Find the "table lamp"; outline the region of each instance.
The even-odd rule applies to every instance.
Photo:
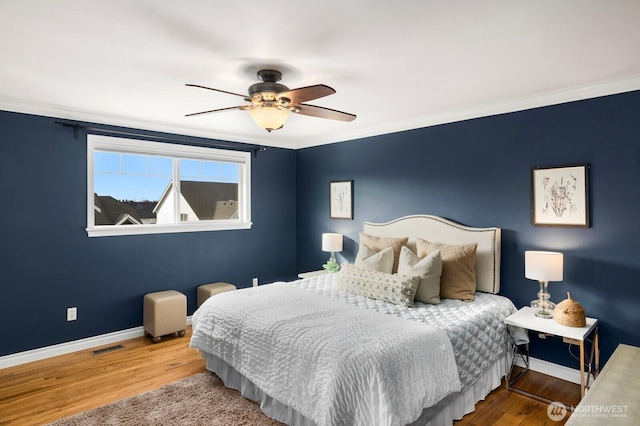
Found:
[[[557,252],[535,251],[525,251],[525,277],[529,279],[538,280],[540,285],[540,290],[538,293],[538,299],[531,301],[531,307],[535,309],[535,316],[542,318],[552,318],[556,304],[549,300],[548,283],[551,281],[563,281],[563,254]]]
[[[339,270],[339,266],[335,258],[335,253],[342,251],[343,247],[343,235],[336,233],[322,233],[322,250],[326,252],[330,252],[331,256],[325,265],[323,265],[323,268],[331,272],[336,272]]]

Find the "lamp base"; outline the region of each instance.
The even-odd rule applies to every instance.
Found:
[[[538,295],[538,299],[532,301],[530,306],[535,309],[535,316],[540,318],[549,319],[553,318],[553,316],[556,305],[555,303],[549,300],[550,296],[548,292],[548,281],[540,281],[540,290],[537,295]]]
[[[549,319],[553,318],[555,306],[557,306],[553,302],[546,300],[545,306],[540,306],[540,301],[541,300],[537,299],[531,302],[530,306],[535,309],[534,315],[540,318]]]

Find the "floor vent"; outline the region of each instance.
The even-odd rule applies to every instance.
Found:
[[[120,344],[116,345],[91,351],[91,354],[95,356],[100,355],[118,350],[124,349],[126,347],[123,345]]]

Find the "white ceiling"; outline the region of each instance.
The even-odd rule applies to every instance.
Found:
[[[359,0],[274,0],[266,1],[244,0],[0,0],[0,109],[278,147],[297,148],[330,143],[454,121],[640,89],[640,1],[636,0]],[[255,72],[262,67],[275,67],[283,72],[282,83],[292,88],[322,83],[335,88],[336,94],[308,103],[356,114],[358,119],[349,123],[302,116],[291,116],[283,129],[269,133],[258,128],[243,110],[186,118],[187,113],[244,104],[240,97],[184,86],[190,82],[242,94],[256,81]]]

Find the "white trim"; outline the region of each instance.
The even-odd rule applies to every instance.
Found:
[[[129,214],[125,214],[116,224],[117,225],[121,225],[127,221],[128,220],[134,223],[131,224],[140,225],[141,225],[141,223],[130,215]]]
[[[196,232],[234,230],[251,229],[253,222],[244,222],[229,220],[231,221],[216,221],[216,223],[201,223],[191,222],[179,225],[129,225],[117,227],[115,226],[96,226],[93,228],[85,228],[89,237],[113,236],[122,235],[139,235],[169,233]]]
[[[50,346],[21,352],[0,357],[0,369],[7,368],[71,353],[85,350],[123,341],[144,336],[144,328],[142,326],[114,332]],[[187,316],[187,326],[192,324],[192,316]]]
[[[554,377],[577,384],[581,384],[580,377],[580,370],[575,369],[536,358],[530,357],[530,370],[534,371]],[[517,358],[516,365],[524,368],[525,366],[523,362],[520,358]]]
[[[383,124],[353,131],[347,131],[325,137],[310,137],[298,142],[295,149],[298,149],[370,137],[468,120],[555,105],[634,91],[640,89],[640,76],[635,76],[630,78],[542,93],[524,97],[479,105],[461,109],[426,116],[415,119]]]
[[[117,137],[92,134],[87,134],[87,141],[91,140],[92,147],[95,149],[118,152],[126,152],[146,155],[150,154],[162,156],[171,156],[183,158],[198,158],[237,163],[244,163],[251,157],[251,153],[243,151],[238,151],[188,145],[184,145],[162,142],[158,142],[122,137]]]
[[[228,141],[291,149],[298,149],[386,134],[466,120],[476,118],[513,112],[634,91],[640,89],[640,75],[632,77],[541,93],[526,97],[481,105],[427,116],[414,120],[410,120],[369,127],[354,131],[348,131],[309,137],[292,142],[285,139],[258,137],[226,133],[208,129],[199,129],[192,126],[184,126],[102,113],[39,102],[27,101],[20,99],[0,97],[0,110],[50,117],[138,129]]]

